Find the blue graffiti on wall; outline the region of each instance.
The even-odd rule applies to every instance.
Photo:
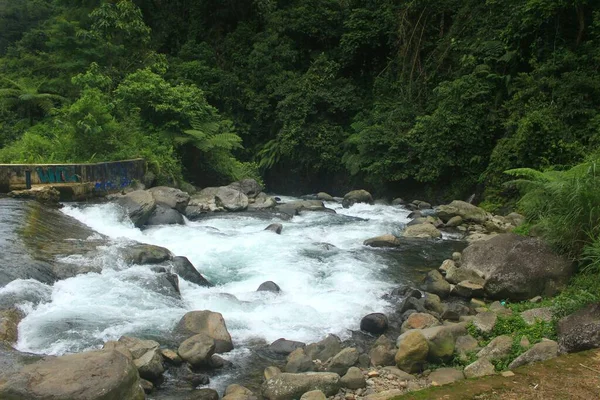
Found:
[[[72,166],[57,166],[55,167],[37,167],[36,170],[38,176],[41,183],[61,183],[78,182],[79,180],[77,175],[76,175]]]
[[[102,190],[106,191],[113,190],[118,190],[128,186],[133,182],[129,177],[128,169],[126,164],[116,163],[114,164],[107,165],[107,174],[109,177],[108,179],[96,181],[95,186],[94,185],[95,190]]]

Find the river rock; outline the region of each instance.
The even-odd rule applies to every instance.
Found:
[[[552,308],[548,307],[544,307],[542,308],[537,308],[531,309],[524,311],[520,314],[524,321],[529,325],[533,325],[538,321],[551,322],[553,318]]]
[[[340,376],[345,374],[349,368],[357,363],[359,357],[359,353],[357,349],[350,347],[342,350],[332,358],[330,364],[329,362],[328,371],[338,373]]]
[[[145,224],[146,226],[169,225],[183,225],[184,221],[183,217],[180,212],[174,209],[165,206],[161,204],[157,204],[154,210],[150,216]]]
[[[149,264],[158,264],[172,259],[173,255],[168,249],[158,246],[147,244],[134,244],[120,249],[119,253],[123,260],[128,264],[136,264],[140,265]]]
[[[428,380],[435,386],[439,386],[449,384],[460,380],[464,380],[465,377],[462,371],[452,368],[441,368],[434,371],[428,376]]]
[[[572,262],[564,257],[554,254],[551,250],[541,239],[520,236],[513,234],[502,234],[486,241],[477,242],[470,245],[463,251],[462,269],[470,269],[485,277],[484,289],[487,297],[494,299],[527,300],[537,295],[552,296],[565,287],[574,270]]]
[[[375,366],[391,366],[395,364],[394,358],[396,353],[395,345],[385,335],[381,335],[374,344],[369,354],[370,361],[370,365]]]
[[[485,358],[481,358],[465,367],[464,372],[465,377],[469,379],[470,378],[474,378],[486,376],[495,374],[495,368],[493,364],[489,360]]]
[[[114,350],[119,352],[125,356],[129,359],[133,361],[133,356],[130,351],[126,346],[126,345],[121,342],[117,341],[109,341],[104,343],[102,349],[107,351]]]
[[[447,223],[452,217],[459,216],[465,221],[483,224],[487,218],[487,213],[482,209],[464,201],[456,200],[447,205],[441,205],[436,208],[437,216]]]
[[[396,247],[401,244],[400,239],[391,234],[384,235],[368,239],[363,242],[363,245],[374,247]]]
[[[445,224],[446,227],[457,227],[463,224],[463,219],[462,217],[457,215],[449,219]]]
[[[426,313],[427,311],[424,305],[425,301],[424,299],[418,299],[414,297],[406,297],[400,304],[396,309],[396,313],[405,316],[403,317],[408,317],[408,315],[404,315],[407,311],[412,310],[415,312]],[[407,318],[403,318],[404,321]]]
[[[255,198],[262,192],[263,188],[256,180],[252,179],[244,179],[237,182],[234,182],[227,186],[232,188],[245,194],[249,198]]]
[[[357,203],[361,203],[374,204],[373,198],[370,193],[365,190],[354,190],[347,193],[343,198],[342,205],[344,208],[348,208]]]
[[[396,352],[395,359],[398,368],[408,373],[412,373],[421,371],[426,360],[429,351],[429,347],[426,339],[421,332],[417,330],[413,330],[400,335],[397,340],[398,351]]]
[[[427,275],[424,282],[423,289],[428,292],[438,295],[442,299],[447,298],[450,293],[451,286],[437,270],[431,270]]]
[[[266,281],[261,284],[257,289],[257,291],[265,291],[277,293],[281,292],[281,289],[275,282],[271,281]]]
[[[287,356],[287,363],[285,367],[285,372],[294,373],[312,371],[314,367],[312,360],[305,352],[303,348],[297,348]]]
[[[545,340],[541,342],[534,345],[528,350],[522,354],[509,364],[509,369],[514,369],[520,366],[536,362],[544,361],[558,356],[558,343],[554,341],[550,340]]]
[[[153,197],[157,204],[163,205],[171,209],[177,210],[180,213],[184,213],[187,206],[190,200],[190,195],[178,189],[170,187],[162,186],[158,186],[152,188],[148,190]]]
[[[213,338],[205,334],[201,333],[189,338],[182,342],[178,349],[179,356],[193,367],[203,366],[207,366],[210,364],[210,360],[215,351],[215,342]]]
[[[196,389],[191,392],[189,396],[182,400],[219,400],[219,395],[217,391],[213,389],[206,388],[202,388],[200,389]]]
[[[331,202],[336,200],[333,197],[327,193],[323,192],[319,192],[318,194],[317,192],[317,198],[318,200],[327,201]]]
[[[9,374],[0,380],[0,399],[29,399],[52,400],[56,399],[83,400],[107,400],[111,399],[128,400],[143,400],[145,397],[136,368],[132,361],[117,351],[100,350],[56,357],[46,357],[41,360],[25,366],[15,373]]]
[[[426,313],[414,313],[409,316],[404,322],[401,327],[401,333],[405,332],[412,329],[422,329],[440,325],[441,324],[439,320],[430,314]]]
[[[426,310],[431,311],[439,315],[440,315],[444,312],[444,307],[439,296],[435,294],[426,292],[424,296],[424,306]]]
[[[188,205],[185,210],[185,216],[191,220],[197,219],[206,213],[213,212],[226,211],[222,206],[218,206],[215,195],[215,190],[210,190],[208,191],[202,191],[191,196]]]
[[[195,195],[191,197],[188,208],[196,206],[201,208],[200,212],[205,212],[216,211],[219,209],[223,209],[229,211],[240,211],[244,210],[249,206],[248,197],[242,192],[231,186],[224,186],[220,187],[209,187],[202,190]],[[188,212],[186,207],[186,216]]]
[[[156,206],[156,201],[150,192],[142,190],[138,190],[129,193],[116,199],[116,203],[124,209],[132,222],[137,227],[142,227],[149,219]]]
[[[282,373],[282,372],[278,367],[272,366],[268,366],[263,372],[263,373],[265,380],[269,380],[269,379],[278,374]]]
[[[481,332],[485,334],[489,334],[494,328],[496,324],[497,318],[497,314],[491,311],[488,311],[477,314],[473,320],[473,326],[477,328]]]
[[[427,356],[429,360],[433,362],[446,361],[450,359],[454,353],[456,336],[457,336],[450,326],[437,326],[435,327],[428,328],[421,330],[421,333],[426,340],[429,350]]]
[[[170,268],[171,272],[176,274],[183,279],[189,282],[194,283],[200,286],[207,287],[213,287],[214,285],[204,278],[196,269],[187,257],[179,256],[175,256],[170,262]]]
[[[254,200],[254,202],[248,205],[248,210],[263,210],[273,208],[277,205],[277,201],[272,197],[268,196],[264,193],[260,193]]]
[[[173,350],[169,349],[160,349],[160,352],[163,358],[163,360],[169,364],[174,365],[180,365],[183,361],[179,355]]]
[[[457,267],[454,265],[448,265],[445,271],[445,277],[448,282],[452,284],[457,284],[463,281],[468,281],[484,286],[485,281],[478,273],[473,270]]]
[[[561,319],[558,324],[558,338],[560,351],[569,353],[582,351],[600,347],[600,303],[593,303],[568,316]]]
[[[123,336],[119,338],[118,343],[126,347],[129,351],[134,360],[139,358],[147,353],[158,349],[160,345],[158,342],[151,340],[143,340],[138,338],[127,336]],[[110,349],[117,346],[109,346]],[[107,342],[106,346],[111,342]]]
[[[19,310],[15,308],[10,308],[12,309],[0,310],[0,342],[14,343],[17,342],[18,336],[18,325],[24,316],[24,314]]]
[[[310,356],[312,360],[318,359],[324,362],[333,357],[341,351],[342,347],[340,338],[335,335],[330,334],[324,339],[316,343],[311,344],[307,345],[305,350],[306,354]]]
[[[360,330],[374,334],[380,334],[385,332],[388,328],[388,319],[385,314],[379,313],[371,313],[362,318],[360,325]]]
[[[466,359],[467,355],[472,352],[479,350],[479,346],[478,342],[475,338],[470,335],[464,335],[456,338],[455,345],[455,353],[462,359]]]
[[[295,350],[299,348],[303,348],[306,346],[305,343],[297,341],[288,340],[281,338],[276,340],[268,346],[268,350],[274,353],[279,354],[287,355],[291,353]]]
[[[360,369],[356,367],[351,367],[346,374],[342,377],[340,381],[342,386],[348,389],[353,390],[366,387],[366,380],[362,373]]]
[[[269,225],[263,230],[267,231],[271,231],[277,234],[281,234],[283,227],[283,225],[279,223],[274,223]]]
[[[473,297],[482,297],[484,293],[484,287],[480,284],[474,283],[468,280],[464,280],[455,285],[451,293],[457,296],[469,299]]]
[[[154,349],[147,352],[140,357],[136,359],[134,359],[134,363],[138,371],[141,378],[151,381],[151,382],[156,381],[161,377],[164,371],[162,355],[158,349]]]
[[[327,396],[331,396],[337,393],[341,386],[339,374],[327,372],[308,372],[299,374],[283,373],[279,374],[266,381],[262,387],[262,393],[264,397],[270,400],[293,400],[301,397],[304,393],[314,390],[320,390]]]
[[[417,238],[441,238],[442,234],[433,224],[428,222],[426,223],[420,224],[412,226],[408,226],[405,230],[403,234],[404,237]]]
[[[512,348],[513,339],[507,335],[503,335],[495,338],[485,347],[477,353],[477,358],[486,358],[491,361],[498,360],[509,356]]]
[[[257,400],[257,398],[252,391],[240,385],[236,384],[232,384],[227,387],[224,395],[223,400]]]
[[[303,394],[300,399],[301,400],[326,400],[327,398],[323,392],[319,390],[313,390]]]
[[[215,340],[215,353],[222,353],[227,352],[233,349],[233,345],[231,337],[228,331],[224,320],[222,314],[206,310],[201,311],[192,311],[185,314],[174,329],[174,333],[177,337],[186,338],[196,334],[204,333]]]

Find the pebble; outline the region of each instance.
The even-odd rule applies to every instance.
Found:
[[[516,375],[511,371],[505,371],[500,374],[504,377],[512,377]]]
[[[386,377],[386,379],[391,380],[396,380],[397,378],[396,376],[392,374],[388,374]]]
[[[367,378],[366,383],[368,386],[373,386],[375,383],[373,379],[368,379]]]
[[[379,377],[380,375],[378,371],[369,371],[367,375],[370,378]]]

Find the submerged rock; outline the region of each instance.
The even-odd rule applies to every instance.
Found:
[[[283,225],[278,223],[274,223],[269,225],[263,230],[267,231],[271,231],[277,234],[281,234],[283,227]]]
[[[364,245],[374,247],[396,247],[401,244],[400,239],[391,234],[384,235],[368,239],[363,242]]]
[[[172,253],[167,249],[162,247],[148,244],[142,244],[138,243],[123,248],[119,250],[120,255],[127,264],[137,264],[141,265],[146,264],[158,264],[172,259],[173,257]]]
[[[272,281],[267,281],[263,283],[258,287],[257,291],[267,291],[277,293],[281,292],[281,288],[274,282]]]

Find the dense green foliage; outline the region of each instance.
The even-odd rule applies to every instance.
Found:
[[[0,148],[0,161],[75,161],[144,156],[163,179],[178,180],[183,176],[199,184],[255,173],[259,165],[272,189],[287,191],[344,190],[353,185],[368,185],[380,192],[398,193],[414,187],[429,187],[431,195],[442,193],[446,197],[460,197],[485,186],[489,206],[499,205],[507,168],[565,169],[577,163],[600,144],[600,3],[590,0],[259,0],[235,2],[220,0],[170,0],[13,0],[0,4]]]

